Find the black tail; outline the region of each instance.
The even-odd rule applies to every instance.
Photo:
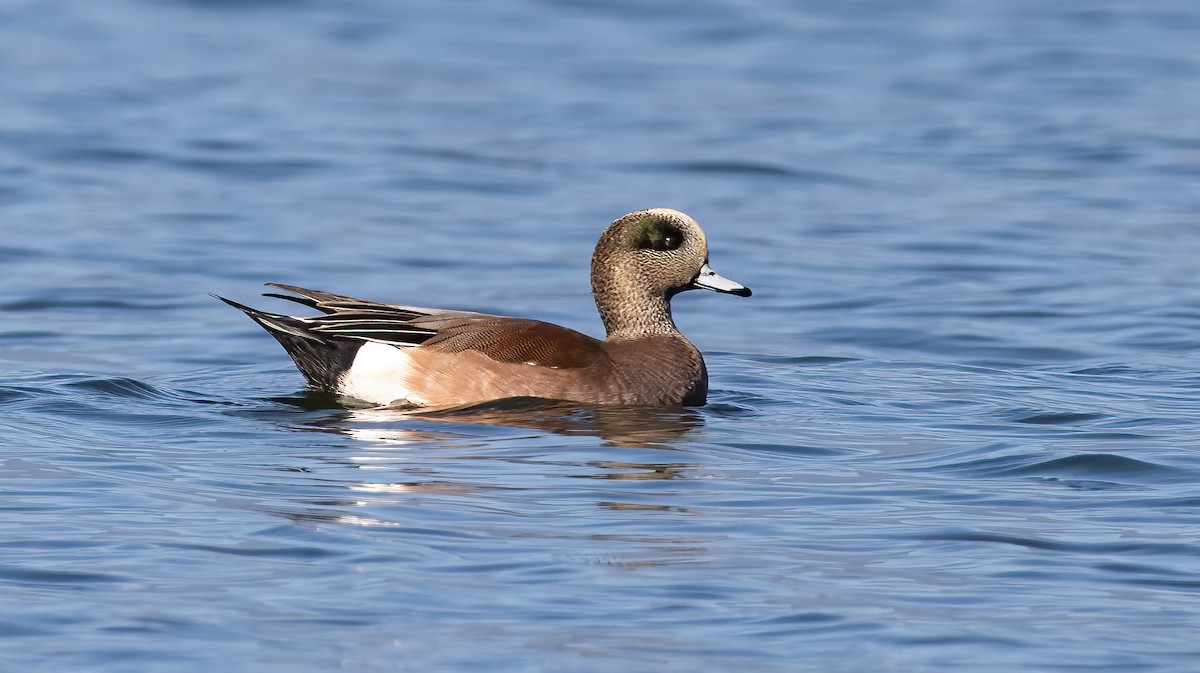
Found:
[[[240,310],[264,328],[283,346],[301,372],[312,386],[332,391],[336,389],[339,379],[351,366],[362,341],[315,332],[302,320],[294,317],[261,311],[220,296],[212,295],[218,299]]]

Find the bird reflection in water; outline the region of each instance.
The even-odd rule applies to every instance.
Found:
[[[407,447],[418,449],[432,447],[471,451],[466,457],[531,462],[529,455],[514,456],[506,452],[495,453],[487,450],[491,439],[465,430],[471,426],[492,426],[535,430],[561,436],[600,438],[607,446],[634,450],[639,457],[662,456],[658,451],[677,451],[674,446],[705,423],[703,417],[692,409],[607,406],[594,406],[534,398],[513,398],[444,409],[407,409],[383,407],[353,408],[334,395],[307,391],[299,395],[272,399],[276,402],[322,414],[310,416],[302,426],[312,431],[343,434],[371,447],[353,456],[331,455],[321,458],[331,464],[376,472],[399,469],[419,479],[358,482],[349,487],[359,497],[368,496],[368,502],[425,497],[467,497],[507,487],[462,481],[462,473],[445,474],[445,453],[439,452],[440,469],[429,462],[429,454],[419,450],[419,466],[412,463],[417,454],[380,450]],[[576,464],[578,471],[564,476],[582,479],[643,481],[685,479],[688,470],[696,466],[684,461],[621,461],[622,454],[615,451],[611,458],[596,457],[592,444],[589,459],[573,461],[568,453],[547,462],[559,470],[565,464]],[[617,502],[606,499],[595,504],[610,510],[683,510],[673,505]],[[345,523],[382,523],[375,519],[363,518]]]
[[[641,447],[661,448],[682,438],[692,430],[703,425],[703,418],[691,409],[619,406],[595,406],[533,398],[511,398],[449,409],[422,411],[412,414],[411,418],[426,420],[509,426],[527,428],[565,435],[598,437],[615,446],[632,448]]]
[[[338,408],[348,410],[344,416],[323,419],[320,429],[338,431],[363,440],[405,444],[435,440],[441,435],[434,427],[414,428],[412,421],[447,424],[491,425],[533,429],[568,436],[595,436],[614,446],[626,448],[667,448],[704,423],[703,417],[692,409],[681,407],[594,406],[570,402],[523,397],[510,398],[449,408],[425,409],[382,407],[355,408],[345,406],[339,398],[325,393],[307,392],[299,396],[274,400],[312,410]]]

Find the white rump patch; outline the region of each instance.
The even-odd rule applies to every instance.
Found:
[[[351,366],[342,376],[339,386],[339,393],[378,405],[407,404],[423,406],[426,402],[413,396],[408,382],[413,370],[408,349],[375,342],[367,342],[360,347]]]

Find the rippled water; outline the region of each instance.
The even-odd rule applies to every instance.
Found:
[[[1200,663],[1200,81],[1200,6],[1182,1],[682,2],[337,3],[221,0],[13,3],[0,4],[0,494],[0,662],[13,671],[1014,671],[1184,671]],[[715,269],[754,288],[752,300],[693,293],[675,300],[678,323],[707,354],[713,389],[709,406],[694,410],[594,409],[516,401],[431,418],[343,407],[310,393],[271,337],[206,293],[250,300],[262,281],[288,282],[371,298],[537,317],[598,334],[585,271],[596,236],[614,216],[653,205],[684,209],[707,229]]]

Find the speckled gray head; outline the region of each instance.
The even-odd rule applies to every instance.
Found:
[[[751,296],[751,291],[743,285],[719,275],[708,265],[708,250],[705,235],[697,223],[684,213],[672,209],[656,208],[631,213],[614,221],[602,235],[596,247],[592,262],[592,284],[597,306],[609,335],[638,335],[676,331],[670,315],[669,299],[680,292],[693,289],[704,289],[741,296]]]

